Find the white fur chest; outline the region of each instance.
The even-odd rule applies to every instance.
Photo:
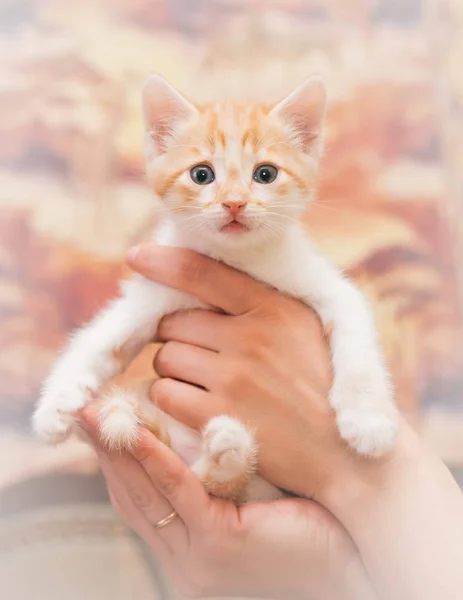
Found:
[[[153,233],[153,240],[159,244],[190,249],[225,263],[249,275],[258,280],[298,298],[305,299],[311,295],[312,277],[308,277],[311,268],[315,267],[316,259],[320,260],[319,255],[313,247],[302,226],[298,223],[284,232],[280,237],[272,240],[269,244],[251,247],[236,245],[218,246],[212,247],[199,238],[194,239],[187,239],[170,221],[164,221]]]

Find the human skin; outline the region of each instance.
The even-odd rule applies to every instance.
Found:
[[[315,314],[300,302],[290,299],[234,270],[188,251],[147,245],[129,256],[129,264],[135,270],[159,282],[185,291],[222,310],[225,315],[201,310],[166,316],[160,325],[160,338],[167,342],[157,356],[155,366],[162,378],[153,387],[153,399],[163,409],[182,421],[198,429],[214,415],[229,414],[256,428],[260,449],[259,466],[263,475],[273,483],[303,496],[315,498],[339,520],[352,537],[375,588],[385,598],[415,600],[454,599],[463,588],[463,503],[460,491],[445,466],[426,449],[406,423],[402,422],[394,451],[385,457],[372,461],[355,456],[339,439],[327,400],[331,377],[328,343]]]
[[[313,501],[297,498],[267,503],[252,504],[238,508],[231,502],[209,496],[200,481],[173,452],[146,430],[141,430],[139,442],[132,453],[105,452],[99,443],[98,414],[91,407],[83,412],[83,424],[97,451],[113,504],[120,515],[147,543],[178,590],[188,597],[221,596],[246,596],[297,600],[316,598],[320,600],[377,600],[354,545],[347,533],[328,511]],[[178,515],[164,528],[157,530],[154,525],[171,513],[173,508]]]

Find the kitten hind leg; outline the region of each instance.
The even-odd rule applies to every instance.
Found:
[[[107,393],[102,395],[98,401],[100,420],[100,432],[103,444],[108,448],[114,450],[131,449],[137,442],[140,426],[144,426],[166,445],[170,446],[170,440],[166,421],[162,418],[160,410],[150,401],[149,390],[152,384],[152,380],[134,381],[123,387],[112,387]]]
[[[215,496],[234,500],[239,503],[245,493],[247,484],[256,469],[257,457],[257,446],[253,434],[246,429],[244,425],[237,420],[227,416],[221,416],[211,419],[202,432],[203,446],[203,453],[191,468],[201,479],[209,493]]]
[[[112,449],[122,449],[131,447],[137,442],[139,425],[144,426],[166,445],[177,449],[189,465],[192,454],[196,456],[199,450],[201,454],[190,467],[198,475],[208,492],[215,496],[233,500],[237,504],[253,501],[269,501],[284,497],[283,492],[256,474],[257,448],[253,435],[237,420],[227,416],[216,417],[208,423],[202,434],[202,450],[196,449],[198,441],[191,440],[184,430],[185,426],[178,424],[172,433],[173,437],[172,442],[168,426],[168,417],[149,400],[149,389],[153,381],[140,381],[123,388],[113,388],[99,400],[100,406],[100,423],[102,438],[106,446]]]

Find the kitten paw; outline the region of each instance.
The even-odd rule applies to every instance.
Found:
[[[58,444],[66,440],[70,433],[74,418],[72,414],[66,412],[62,412],[58,409],[52,408],[45,406],[40,406],[33,415],[33,429],[36,435],[43,441],[48,444]]]
[[[221,416],[212,419],[207,425],[203,432],[203,441],[208,461],[210,474],[216,481],[221,482],[229,481],[254,470],[256,463],[256,446],[253,435],[237,420],[226,416]]]
[[[370,456],[380,456],[388,452],[393,447],[398,427],[397,419],[394,416],[370,409],[356,408],[342,409],[337,413],[336,420],[341,437],[354,449],[361,455]]]
[[[32,419],[32,427],[37,436],[46,443],[53,444],[58,444],[66,440],[70,436],[71,429],[75,420],[74,413],[85,405],[86,401],[86,394],[80,390],[72,389],[72,390],[55,394],[46,393],[41,399]]]
[[[135,445],[138,438],[138,429],[140,422],[130,401],[127,401],[123,391],[121,391],[112,396],[109,402],[105,402],[100,410],[100,432],[103,443],[111,450],[121,450],[125,449],[130,450]]]

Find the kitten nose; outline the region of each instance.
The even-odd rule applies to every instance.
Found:
[[[245,207],[247,203],[245,201],[241,200],[237,200],[233,201],[232,200],[229,200],[222,202],[222,206],[228,211],[233,218],[237,218],[236,217],[240,212],[242,212]]]

